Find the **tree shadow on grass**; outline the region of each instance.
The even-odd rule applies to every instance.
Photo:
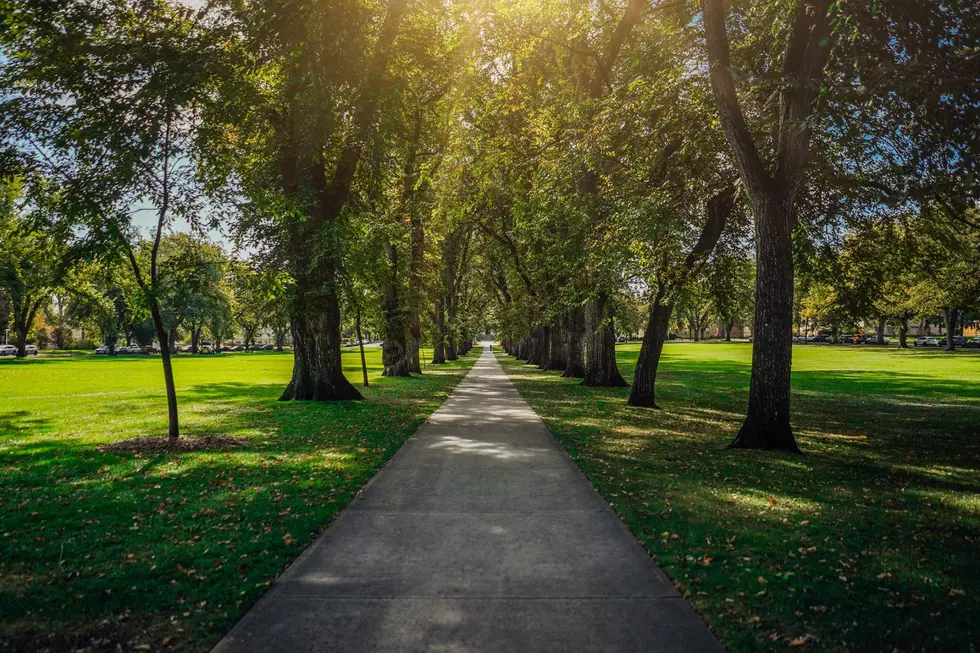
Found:
[[[794,425],[805,455],[726,450],[744,415],[750,368],[748,362],[675,358],[662,367],[658,380],[659,411],[626,406],[627,389],[588,388],[506,359],[505,364],[520,390],[635,534],[683,588],[732,650],[771,649],[770,632],[784,641],[810,633],[828,650],[846,645],[853,650],[966,650],[980,612],[980,603],[969,588],[980,586],[980,566],[975,555],[980,536],[980,452],[976,424],[980,423],[980,379],[946,379],[883,371],[802,370],[793,374]]]
[[[76,438],[48,436],[0,453],[0,491],[6,495],[9,509],[0,511],[0,567],[4,581],[0,588],[0,647],[27,648],[51,644],[64,649],[88,646],[96,636],[119,644],[138,636],[143,642],[172,637],[174,648],[204,648],[218,638],[267,587],[268,583],[326,525],[460,381],[471,358],[415,380],[384,379],[371,386],[366,402],[278,402],[281,383],[226,382],[195,386],[179,394],[184,433],[241,435],[250,439],[242,449],[174,454],[123,454],[98,452],[94,446],[106,438],[91,435],[105,428],[109,439],[160,434],[166,425],[165,398],[158,394],[109,402],[89,400],[98,410],[93,422],[71,426],[90,435]]]

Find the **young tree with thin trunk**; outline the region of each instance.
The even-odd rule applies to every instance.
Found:
[[[3,107],[37,168],[61,186],[58,214],[66,224],[83,226],[82,247],[107,259],[126,258],[152,320],[160,346],[167,395],[170,441],[179,437],[177,401],[169,352],[169,335],[161,311],[161,270],[159,255],[161,240],[176,218],[193,220],[201,213],[194,167],[194,141],[199,117],[193,110],[212,80],[223,72],[224,36],[210,29],[203,17],[161,1],[104,3],[82,0],[75,3],[28,8],[16,16],[19,28],[5,33],[4,47],[31,54],[7,62],[5,83],[17,85],[21,93]],[[148,252],[138,249],[140,234],[133,217],[146,212],[154,215]]]

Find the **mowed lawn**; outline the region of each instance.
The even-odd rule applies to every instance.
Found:
[[[746,406],[752,346],[745,344],[670,344],[666,346],[657,389],[661,411],[625,406],[628,390],[587,388],[498,354],[523,396],[542,417],[600,491],[731,650],[934,651],[980,651],[980,356],[976,352],[908,351],[864,347],[798,346],[794,349],[793,402],[795,432],[805,455],[727,450]],[[632,344],[618,348],[619,367],[630,381],[640,345]]]
[[[174,364],[184,434],[223,434],[248,438],[246,446],[230,451],[144,455],[99,453],[95,447],[111,441],[166,433],[166,403],[160,359],[135,357],[11,360],[0,362],[0,650],[207,651],[418,426],[441,403],[476,358],[477,352],[413,379],[380,379],[380,349],[367,349],[372,384],[363,401],[328,404],[276,402],[292,371],[291,353],[226,354],[210,357],[178,356]],[[354,350],[342,355],[348,378],[360,382],[360,357]]]

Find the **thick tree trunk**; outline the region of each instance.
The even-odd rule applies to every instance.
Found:
[[[191,330],[191,354],[198,354],[199,342],[199,330],[192,323]]]
[[[562,378],[581,378],[585,377],[584,354],[585,324],[584,310],[580,307],[575,307],[568,312],[566,319],[566,328],[561,329],[565,347],[565,357],[566,367]]]
[[[619,372],[616,362],[614,321],[610,318],[606,318],[605,311],[608,297],[603,292],[598,299],[593,302],[593,315],[589,329],[589,334],[586,355],[585,375],[583,385],[593,387],[630,387]]]
[[[899,331],[899,348],[904,349],[908,349],[909,347],[907,340],[908,331],[908,327],[907,320],[900,320]]]
[[[886,323],[886,318],[880,316],[877,323],[876,340],[877,345],[885,345],[884,337],[885,338],[884,332]]]
[[[168,408],[168,438],[170,442],[176,442],[179,436],[178,406],[170,352],[170,344],[167,331],[163,323],[156,298],[150,298],[151,317],[156,331],[157,338],[160,344],[161,359],[164,371]]]
[[[668,334],[670,317],[674,306],[661,304],[659,296],[651,306],[646,331],[643,339],[635,372],[634,380],[628,404],[633,406],[657,408],[655,397],[656,376],[664,344]]]
[[[408,342],[407,356],[409,372],[416,374],[422,374],[420,353],[421,345],[421,327],[417,312],[412,317],[409,337]]]
[[[725,327],[725,338],[726,342],[731,342],[732,338],[732,334],[734,323],[732,322],[726,322]]]
[[[549,357],[547,369],[558,371],[565,371],[567,364],[565,358],[566,346],[565,327],[566,319],[565,314],[551,326],[549,342]]]
[[[955,351],[956,346],[955,345],[954,337],[956,334],[956,329],[959,319],[959,310],[955,308],[944,310],[944,318],[946,322],[946,332],[947,330],[945,349],[947,351]]]
[[[326,269],[320,270],[317,279],[298,278],[293,304],[293,321],[294,365],[292,378],[279,401],[301,400],[327,401],[361,399],[360,392],[344,377],[341,359],[341,341],[339,304],[334,282],[333,260],[323,262]]]
[[[398,280],[398,251],[392,243],[387,243],[386,250],[390,267],[386,280],[385,297],[384,301],[385,329],[384,341],[382,349],[383,376],[392,376],[405,377],[410,376],[410,371],[407,352],[405,316],[400,302]]]
[[[528,342],[526,361],[527,365],[538,365],[540,361],[541,327],[539,326],[532,326]]]
[[[538,365],[539,369],[546,370],[550,369],[549,367],[551,347],[551,341],[552,335],[550,325],[542,325],[539,330],[539,352]]]
[[[763,201],[755,202],[757,266],[757,278],[752,367],[747,415],[741,428],[730,446],[734,448],[755,448],[799,452],[790,424],[790,387],[791,383],[793,298],[792,203],[767,198]]]
[[[22,358],[26,357],[26,351],[28,327],[22,324],[16,324],[15,329],[16,335],[17,357]]]
[[[454,361],[458,360],[458,352],[455,341],[450,338],[446,344],[446,350],[445,352],[446,360],[450,361]]]
[[[830,343],[833,344],[839,344],[839,327],[834,324],[831,328],[831,332]]]

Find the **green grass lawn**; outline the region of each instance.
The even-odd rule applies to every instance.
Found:
[[[144,455],[98,453],[96,446],[119,439],[166,434],[166,404],[160,360],[148,357],[3,360],[0,364],[0,650],[178,650],[207,651],[433,410],[442,402],[472,363],[477,353],[413,379],[380,379],[380,349],[367,349],[372,384],[365,401],[330,404],[276,402],[291,373],[292,355],[269,352],[202,357],[178,356],[174,362],[184,434],[224,434],[248,438],[247,446],[231,451]],[[360,381],[360,357],[353,349],[342,356],[348,378]]]
[[[911,351],[858,347],[799,346],[794,349],[793,403],[795,431],[805,456],[725,449],[740,424],[747,398],[752,346],[745,344],[670,344],[666,345],[658,385],[660,411],[625,406],[628,389],[590,389],[498,354],[521,393],[563,443],[594,484],[731,650],[970,651],[980,650],[980,356],[973,352]],[[630,381],[639,346],[635,343],[618,348],[619,367]]]

